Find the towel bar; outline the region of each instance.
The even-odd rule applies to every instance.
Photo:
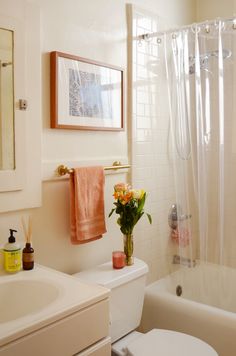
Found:
[[[70,174],[74,172],[74,169],[72,168],[68,168],[67,166],[63,165],[59,165],[56,170],[57,175],[59,176],[63,176],[67,174]],[[116,161],[114,162],[113,162],[112,166],[110,166],[104,167],[104,170],[113,170],[129,168],[132,167],[128,164],[123,165],[120,163],[122,162]]]

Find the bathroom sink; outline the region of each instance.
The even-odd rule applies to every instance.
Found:
[[[108,298],[109,290],[97,285],[91,285],[81,282],[76,278],[58,271],[42,266],[36,264],[34,269],[30,271],[21,271],[15,274],[0,273],[0,355],[5,354],[4,351],[8,344],[17,340],[22,340],[34,334],[40,333],[48,327],[52,328],[52,326],[65,320],[69,320],[74,315],[79,313],[87,308],[92,304],[98,304]]]
[[[43,281],[36,281],[29,279],[30,280],[11,281],[4,283],[0,283],[0,323],[3,323],[11,321],[39,311],[48,306],[56,299],[59,297],[59,288],[56,286]]]

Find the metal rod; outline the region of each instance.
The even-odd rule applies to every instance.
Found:
[[[59,176],[63,176],[67,174],[72,174],[74,172],[74,168],[68,168],[67,166],[63,165],[59,165],[56,170],[57,175]],[[110,166],[104,167],[104,170],[115,170],[128,168],[132,167],[128,164],[122,165],[121,162],[117,161],[116,161],[114,162],[113,162],[112,166]]]
[[[130,168],[131,166],[127,164],[128,165],[124,165],[120,164],[119,165],[115,165],[104,167],[104,170],[114,170],[121,169]]]
[[[178,32],[182,30],[190,28],[196,25],[198,26],[209,25],[216,23],[217,21],[228,22],[232,21],[233,23],[232,27],[235,31],[236,27],[236,18],[230,18],[224,19],[218,18],[213,20],[207,21],[209,20],[202,22],[198,23],[194,23],[189,25],[182,26],[178,28],[173,28],[165,31],[161,31],[150,33],[146,33],[138,36],[134,39],[141,40],[143,40],[155,37],[162,36],[165,34],[173,33]]]

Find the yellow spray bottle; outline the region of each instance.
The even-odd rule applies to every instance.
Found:
[[[19,271],[21,268],[21,258],[22,260],[21,253],[21,248],[19,244],[17,244],[13,233],[18,231],[11,229],[10,230],[10,235],[8,239],[8,243],[5,244],[4,247],[3,251],[4,255],[4,268],[6,272],[14,273],[15,272]]]

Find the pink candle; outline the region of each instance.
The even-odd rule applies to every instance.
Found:
[[[125,265],[125,253],[122,251],[114,251],[112,252],[112,256],[113,268],[116,269],[120,269],[124,267]]]

